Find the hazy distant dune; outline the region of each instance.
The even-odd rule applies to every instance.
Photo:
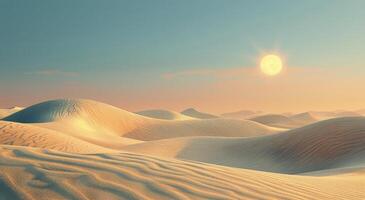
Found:
[[[217,116],[212,114],[201,112],[193,108],[189,108],[181,112],[181,114],[195,118],[202,119],[209,119],[220,118]]]
[[[287,128],[294,128],[303,126],[318,121],[312,114],[308,113],[298,113],[300,114],[291,115],[287,116],[282,114],[267,114],[254,117],[249,119],[250,120],[270,126],[276,127]]]
[[[255,116],[259,115],[263,113],[262,111],[257,111],[245,110],[241,110],[241,111],[226,113],[221,114],[222,117],[232,118],[239,119],[244,119],[253,118],[251,117]]]
[[[157,109],[154,109],[150,110],[146,110],[137,112],[135,113],[144,116],[158,119],[173,120],[188,120],[195,119],[195,118],[187,116],[177,112],[167,110]]]

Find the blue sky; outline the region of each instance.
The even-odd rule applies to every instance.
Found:
[[[357,0],[346,1],[336,0],[279,1],[210,0],[172,1],[168,0],[144,1],[139,0],[133,1],[73,1],[37,0],[33,1],[9,0],[0,0],[0,85],[1,95],[0,106],[9,106],[13,104],[25,105],[49,98],[70,97],[93,98],[133,110],[150,106],[156,106],[177,109],[187,106],[203,106],[198,100],[177,102],[173,104],[153,103],[149,105],[139,99],[147,99],[152,91],[163,91],[155,101],[169,102],[169,98],[183,91],[189,91],[195,86],[209,84],[214,77],[185,78],[168,82],[163,78],[163,74],[199,70],[219,70],[240,67],[255,67],[258,58],[266,53],[277,53],[286,58],[286,65],[290,67],[313,68],[343,68],[355,74],[364,73],[363,62],[365,47],[365,1]],[[221,111],[212,105],[205,109]],[[176,94],[171,91],[176,86]],[[217,106],[223,102],[216,101]]]

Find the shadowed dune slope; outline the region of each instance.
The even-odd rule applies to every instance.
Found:
[[[119,137],[121,136],[126,139],[125,145],[137,143],[141,140],[149,140],[189,136],[215,136],[240,137],[264,135],[280,131],[283,129],[273,128],[250,121],[228,119],[186,120],[163,120],[150,118],[128,112],[118,108],[105,104],[89,100],[72,100],[62,99],[58,100],[49,101],[34,105],[7,117],[3,120],[18,122],[29,123],[33,123],[34,125],[50,129],[69,134],[92,143],[105,146],[100,141],[106,138]],[[123,145],[114,145],[114,148],[118,148]],[[109,143],[106,144],[109,148]]]
[[[166,110],[156,109],[152,109],[154,110],[146,110],[138,112],[136,112],[136,114],[157,119],[174,120],[188,120],[195,119],[177,112]]]
[[[189,108],[181,112],[181,114],[195,118],[202,119],[211,119],[218,118],[218,116],[207,113],[204,113],[197,110],[193,108]]]
[[[0,144],[11,145],[23,146],[36,147],[56,150],[68,152],[79,153],[85,153],[108,152],[112,152],[112,150],[101,147],[61,133],[55,131],[42,128],[30,125],[11,122],[0,121]]]
[[[229,166],[243,168],[274,172],[287,173],[301,173],[313,171],[345,167],[361,166],[365,165],[365,117],[349,117],[347,118],[338,118],[319,122],[300,128],[277,134],[259,137],[235,139],[230,138],[204,137],[193,137],[154,141],[128,146],[124,150],[166,157],[172,157]]]
[[[215,199],[219,200],[232,199],[326,199],[365,199],[365,194],[363,186],[365,182],[364,176],[316,177],[286,175],[231,168],[199,163],[195,163],[170,159],[165,159],[136,154],[124,153],[85,155],[66,153],[56,151],[10,146],[0,146],[0,194],[2,199],[35,199],[39,200],[54,199],[90,199],[101,200],[126,199],[130,200],[155,199]]]

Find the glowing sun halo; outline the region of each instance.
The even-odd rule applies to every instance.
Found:
[[[266,55],[261,59],[260,66],[262,72],[267,75],[272,76],[276,75],[280,73],[282,69],[282,61],[280,57],[275,55]]]

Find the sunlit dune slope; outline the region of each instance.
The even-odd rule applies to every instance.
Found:
[[[8,108],[0,109],[0,119],[1,119],[10,115],[23,109],[24,108],[20,107],[14,106],[16,107]]]
[[[141,153],[165,157],[172,157],[235,167],[275,172],[286,173],[303,173],[305,172],[360,165],[365,165],[365,117],[350,117],[348,118],[338,118],[319,122],[300,128],[277,134],[259,137],[249,138],[228,138],[206,137],[192,137],[153,141],[126,147],[125,150]]]
[[[225,119],[221,118],[216,119],[202,120],[193,120],[175,121],[173,122],[169,121],[165,121],[157,123],[146,124],[146,125],[127,134],[124,136],[140,140],[155,140],[160,139],[181,137],[194,136],[214,136],[237,137],[245,137],[258,136],[271,134],[282,131],[286,129],[274,128],[254,122],[246,120]]]
[[[127,132],[132,130],[140,124],[146,123],[149,119],[145,118],[141,116],[118,108],[110,105],[90,100],[72,99],[61,99],[55,100],[48,101],[31,106],[21,111],[7,117],[3,120],[24,123],[43,123],[67,120],[74,120],[77,126],[85,125],[85,128],[90,128],[103,129],[107,131]]]
[[[108,152],[112,152],[112,150],[101,147],[64,134],[59,132],[38,127],[30,125],[11,122],[0,121],[0,144],[35,147],[57,150],[61,151],[77,153],[87,153]]]
[[[153,109],[151,110],[146,110],[135,113],[144,116],[158,119],[173,120],[188,120],[195,119],[177,112],[167,110],[157,109]]]
[[[128,153],[117,153],[86,155],[64,153],[56,151],[10,146],[0,146],[0,193],[2,198],[15,200],[22,199],[35,199],[39,200],[58,199],[90,199],[101,200],[126,199],[130,200],[155,199],[222,199],[296,199],[348,199],[359,200],[365,198],[364,184],[365,180],[364,176],[338,177],[317,177],[285,175],[241,169],[230,168],[213,165],[152,157]]]
[[[281,129],[273,128],[250,121],[225,119],[187,120],[163,120],[146,117],[129,112],[106,104],[88,100],[72,100],[62,99],[58,100],[49,101],[34,105],[7,117],[3,120],[27,123],[32,123],[35,125],[69,134],[92,143],[105,146],[99,142],[108,138],[122,137],[125,138],[121,145],[112,145],[116,148],[125,145],[136,143],[140,140],[150,140],[177,137],[190,136],[226,136],[228,137],[265,135],[283,130]],[[108,147],[110,143],[105,143]]]

